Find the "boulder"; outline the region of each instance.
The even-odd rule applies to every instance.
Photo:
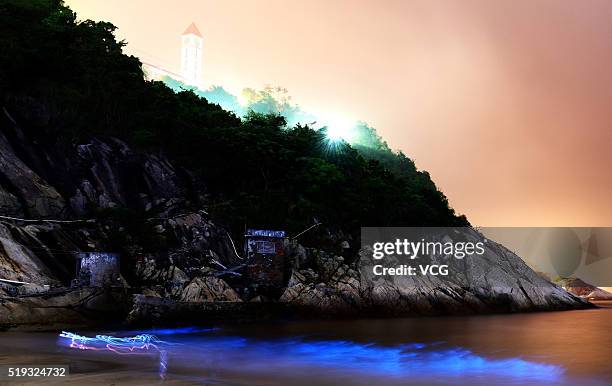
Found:
[[[593,307],[590,303],[543,278],[526,265],[522,259],[498,243],[488,240],[485,248],[486,252],[482,258],[461,260],[457,259],[446,260],[451,272],[448,276],[406,276],[388,279],[363,275],[373,263],[366,250],[361,251],[361,258],[352,266],[347,265],[342,257],[330,255],[313,250],[316,272],[305,270],[294,270],[280,301],[299,308],[304,308],[321,315],[367,315],[380,316],[453,314],[575,309]],[[464,237],[473,238],[480,236],[474,229],[466,228]],[[400,260],[390,262],[389,266],[400,265]]]
[[[191,302],[202,302],[225,301],[238,302],[242,301],[240,297],[224,280],[214,277],[197,277],[190,282],[183,290],[180,296],[180,301]]]
[[[582,298],[592,300],[612,300],[612,293],[609,292],[593,285],[585,282],[578,278],[569,277],[571,278],[562,278],[556,282],[566,290],[571,293]]]

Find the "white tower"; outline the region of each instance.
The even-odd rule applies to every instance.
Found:
[[[201,86],[202,78],[202,61],[203,37],[193,21],[181,36],[181,75],[187,84],[194,86]]]

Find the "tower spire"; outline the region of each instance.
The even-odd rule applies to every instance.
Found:
[[[202,35],[193,21],[181,35],[181,75],[186,83],[200,88],[202,81],[202,75],[203,39]]]
[[[195,22],[192,22],[183,33],[182,36],[192,34],[201,38],[202,36],[202,35],[196,25]]]

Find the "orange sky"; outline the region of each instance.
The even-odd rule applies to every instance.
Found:
[[[612,2],[604,0],[456,0],[440,1],[284,0],[199,1],[106,0],[67,0],[81,19],[109,20],[119,27],[118,36],[128,41],[128,52],[152,57],[174,69],[179,69],[179,35],[194,20],[205,38],[204,76],[209,83],[222,85],[232,91],[269,84],[283,86],[307,112],[336,112],[372,124],[394,149],[401,149],[416,161],[418,168],[428,170],[453,207],[479,226],[612,226],[612,69]]]

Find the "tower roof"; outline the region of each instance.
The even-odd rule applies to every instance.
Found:
[[[186,35],[193,34],[199,37],[203,37],[202,36],[200,32],[194,22],[192,22],[183,33],[182,35]]]

